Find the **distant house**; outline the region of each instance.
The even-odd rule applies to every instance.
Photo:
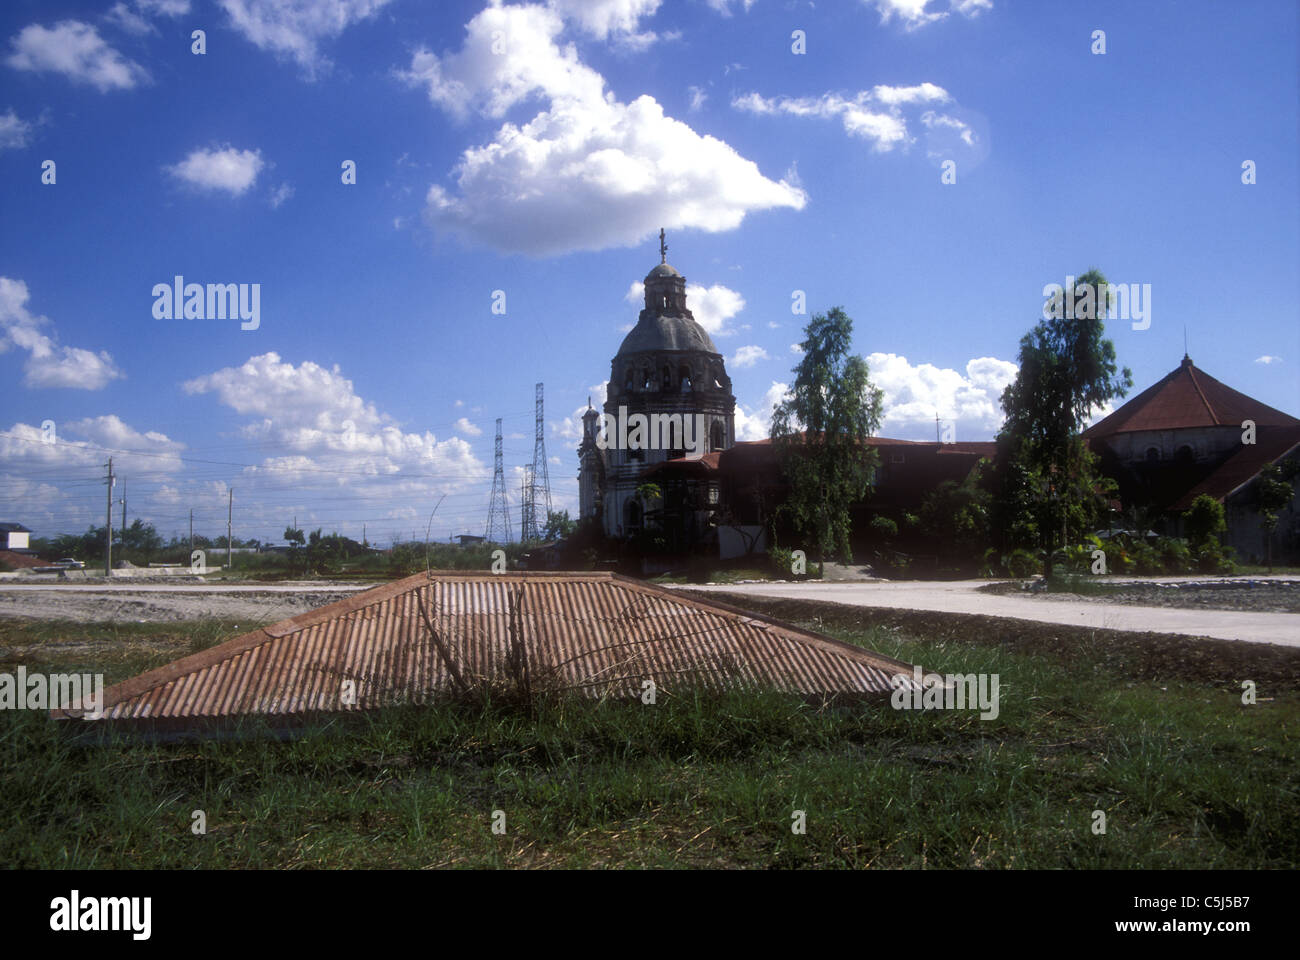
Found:
[[[1100,456],[1102,472],[1116,480],[1124,506],[1139,505],[1164,518],[1167,534],[1183,535],[1181,516],[1202,493],[1224,504],[1227,527],[1223,541],[1237,551],[1239,560],[1260,561],[1267,553],[1254,493],[1260,472],[1269,464],[1300,458],[1300,419],[1266,405],[1226,385],[1202,371],[1185,355],[1179,367],[1084,432],[1092,450]],[[1282,510],[1273,537],[1274,558],[1300,554],[1300,498],[1294,496],[1290,505]]]
[[[462,534],[455,537],[461,547],[471,546],[485,542],[485,537],[476,535]]]
[[[29,538],[32,531],[21,524],[12,522],[0,522],[0,549],[16,551],[30,551]]]

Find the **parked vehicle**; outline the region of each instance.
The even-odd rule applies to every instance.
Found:
[[[64,569],[74,569],[79,570],[85,568],[85,564],[73,558],[64,558],[59,560],[55,561],[54,566]]]

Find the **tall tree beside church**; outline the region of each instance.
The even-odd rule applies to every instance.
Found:
[[[794,381],[789,396],[774,409],[771,433],[791,491],[779,511],[789,515],[797,532],[825,559],[828,554],[838,554],[846,563],[852,560],[850,541],[850,507],[867,495],[879,459],[865,441],[880,428],[882,392],[871,384],[867,363],[861,356],[849,354],[853,323],[841,307],[834,307],[824,315],[814,315],[806,326],[800,363],[793,369]]]
[[[1048,299],[1043,318],[1020,341],[1018,375],[1001,396],[1006,419],[999,435],[996,471],[998,529],[1032,535],[1046,552],[1045,573],[1051,575],[1053,547],[1058,533],[1068,538],[1067,522],[1084,523],[1095,514],[1097,475],[1094,458],[1079,435],[1091,412],[1124,395],[1133,382],[1129,368],[1117,369],[1114,344],[1103,337],[1107,300],[1105,277],[1094,268],[1077,278],[1074,309],[1060,296]]]

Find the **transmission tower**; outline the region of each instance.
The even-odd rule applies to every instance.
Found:
[[[521,482],[521,540],[530,540],[530,532],[535,529],[535,506],[533,496],[533,470],[531,464],[524,464]]]
[[[496,421],[496,430],[494,448],[494,476],[485,536],[486,541],[493,543],[509,543],[511,539],[509,511],[504,476],[502,440],[502,421],[499,417]]]
[[[535,446],[529,486],[529,503],[527,507],[527,515],[530,526],[522,533],[525,539],[540,539],[548,521],[551,508],[547,462],[544,440],[544,383],[536,383],[535,388]]]

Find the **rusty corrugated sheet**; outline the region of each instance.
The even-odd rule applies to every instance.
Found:
[[[911,665],[720,603],[689,598],[615,574],[481,573],[422,573],[255,631],[105,690],[104,717],[123,721],[233,718],[248,715],[286,718],[321,712],[363,710],[401,703],[420,703],[467,686],[528,684],[533,690],[563,690],[594,696],[640,695],[644,679],[667,691],[696,685],[711,689],[748,685],[801,693],[888,693],[892,674],[911,675]]]

